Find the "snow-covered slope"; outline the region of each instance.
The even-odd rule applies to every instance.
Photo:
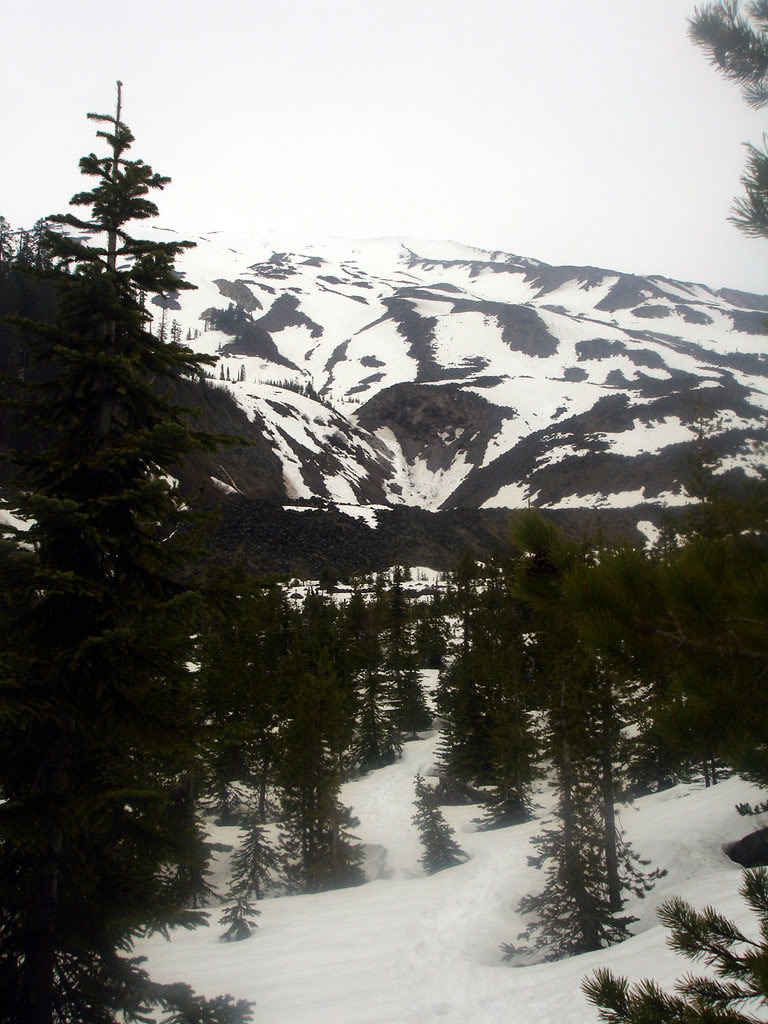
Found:
[[[224,992],[255,1001],[254,1024],[498,1024],[534,1020],[547,1024],[585,1024],[598,1018],[579,990],[583,976],[602,965],[635,979],[651,975],[668,988],[690,965],[666,949],[665,932],[655,920],[655,907],[674,894],[700,907],[710,903],[737,920],[749,935],[755,926],[737,896],[741,870],[723,855],[722,845],[743,835],[750,826],[734,809],[736,802],[757,798],[753,787],[735,778],[710,789],[685,785],[641,799],[623,810],[620,821],[638,852],[669,872],[643,902],[635,901],[627,907],[638,919],[634,937],[613,948],[548,965],[513,967],[500,962],[499,944],[516,940],[524,925],[516,909],[519,899],[542,884],[540,873],[528,865],[529,839],[542,827],[539,821],[486,833],[473,830],[478,807],[443,807],[470,861],[432,876],[425,876],[418,862],[421,847],[411,821],[414,775],[429,775],[434,763],[436,735],[405,744],[403,760],[345,785],[341,796],[360,818],[359,837],[369,845],[369,882],[359,888],[263,900],[257,933],[234,945],[219,942],[218,909],[211,908],[211,927],[143,943],[138,951],[149,956],[149,971],[160,981],[184,980],[208,996]],[[213,828],[216,840],[237,843],[237,828]],[[222,889],[227,881],[228,855],[221,854],[215,880]]]
[[[350,504],[415,505],[426,509],[518,507],[531,503],[547,508],[622,507],[686,502],[687,453],[704,430],[726,473],[760,475],[766,462],[754,443],[765,438],[768,403],[768,347],[764,325],[768,298],[653,276],[644,278],[591,267],[553,267],[535,260],[448,243],[388,239],[300,244],[215,233],[200,237],[182,262],[184,275],[199,287],[167,302],[166,319],[175,318],[184,334],[207,326],[194,345],[219,357],[212,385],[229,389],[283,464],[285,499],[321,499]]]

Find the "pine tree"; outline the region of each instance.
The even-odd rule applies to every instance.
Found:
[[[445,623],[442,611],[442,599],[439,592],[434,594],[428,604],[419,604],[415,610],[415,631],[414,642],[420,667],[427,669],[438,670],[443,668],[447,651],[447,643]]]
[[[397,565],[393,571],[387,611],[387,624],[384,637],[384,658],[383,669],[391,688],[395,727],[402,733],[413,739],[419,731],[427,729],[431,726],[431,717],[427,709],[422,687],[410,618],[403,587],[403,570]]]
[[[279,867],[279,857],[270,845],[261,821],[258,805],[251,807],[244,819],[240,845],[232,858],[232,874],[225,901],[228,905],[220,917],[220,923],[227,926],[221,937],[222,941],[240,941],[250,936],[257,926],[256,919],[260,913],[252,901],[262,899],[275,880]]]
[[[690,20],[690,34],[694,43],[706,51],[712,64],[727,78],[741,87],[743,97],[751,107],[758,109],[768,106],[768,0],[754,0],[746,5],[748,17],[741,16],[739,0],[722,0],[703,5]],[[735,201],[730,222],[751,237],[768,237],[768,151],[747,143],[747,166],[741,180],[746,194]]]
[[[96,186],[73,197],[72,204],[91,211],[85,219],[71,213],[50,218],[60,228],[48,235],[60,298],[55,325],[24,324],[35,366],[48,369],[22,386],[16,414],[40,430],[37,439],[14,453],[23,477],[13,510],[32,524],[24,535],[4,526],[0,552],[0,666],[0,1002],[4,1020],[43,1024],[98,1020],[105,1024],[156,1007],[177,1007],[177,1021],[245,1020],[247,1004],[197,999],[186,988],[154,986],[130,952],[132,940],[148,930],[199,924],[205,916],[179,904],[171,875],[200,848],[195,830],[173,828],[172,793],[194,767],[198,718],[192,634],[201,596],[181,579],[191,555],[188,537],[194,517],[165,479],[171,467],[215,439],[190,429],[185,412],[172,405],[155,383],[200,373],[200,361],[186,347],[161,343],[149,331],[139,292],[164,293],[188,286],[174,273],[174,258],[191,243],[144,242],[129,235],[129,222],[153,216],[158,209],[146,196],[169,182],[141,161],[126,158],[133,137],[121,118],[120,82],[115,115],[91,115],[109,149],[108,156],[87,155],[79,165]]]
[[[167,340],[168,334],[168,329],[166,320],[167,312],[166,307],[163,305],[157,335],[159,341],[164,342]]]
[[[11,225],[4,216],[0,216],[0,274],[9,269],[14,259],[14,233]]]
[[[687,975],[677,985],[677,996],[666,993],[654,981],[644,980],[631,986],[625,978],[614,976],[609,970],[601,969],[585,980],[582,987],[589,1000],[600,1008],[600,1019],[608,1024],[709,1024],[716,1021],[725,1024],[758,1024],[764,1018],[747,1010],[759,1011],[768,1001],[768,873],[764,867],[745,872],[740,894],[758,917],[760,924],[760,941],[750,940],[728,919],[710,906],[700,913],[683,900],[675,898],[663,904],[658,911],[659,920],[672,931],[668,942],[672,949],[695,961],[701,961],[714,970],[716,977]]]
[[[439,766],[442,772],[467,784],[492,784],[494,780],[494,768],[491,748],[492,716],[489,698],[491,690],[484,654],[466,634],[456,657],[441,674],[438,689],[438,711],[442,720],[441,739],[438,749]]]
[[[454,588],[445,600],[446,608],[458,615],[460,627],[454,656],[441,673],[438,688],[438,712],[443,721],[438,756],[441,771],[468,784],[492,785],[496,781],[491,746],[496,694],[495,674],[499,669],[498,646],[505,641],[495,636],[488,612],[479,596],[485,582],[482,571],[468,556],[463,556],[451,580]]]
[[[232,876],[229,890],[230,894],[262,900],[276,879],[279,866],[279,858],[269,842],[261,820],[258,806],[252,806],[243,821],[241,843],[232,858]]]
[[[415,801],[416,811],[412,817],[412,822],[417,828],[424,851],[419,861],[428,875],[444,869],[464,863],[468,857],[453,837],[453,831],[445,821],[432,793],[425,783],[421,775],[415,776]]]
[[[257,927],[256,918],[261,914],[253,905],[252,901],[242,896],[234,896],[230,905],[225,908],[220,917],[220,924],[226,925],[225,931],[220,936],[220,940],[226,942],[241,941],[249,937]]]
[[[483,804],[484,813],[477,821],[479,830],[488,830],[521,823],[532,816],[533,802],[530,795],[531,785],[537,774],[537,762],[540,754],[538,733],[534,727],[523,665],[523,651],[518,651],[520,658],[513,658],[505,664],[505,671],[496,677],[496,693],[489,742],[494,774],[494,788]]]
[[[356,674],[357,692],[357,729],[353,747],[357,767],[364,772],[391,764],[399,757],[402,749],[401,737],[395,721],[392,687],[384,669],[384,659],[382,649],[380,616],[376,601],[362,605],[362,616],[357,647],[359,667]],[[350,603],[349,615],[357,614],[359,605]],[[384,599],[382,589],[380,602],[383,606]]]
[[[708,497],[698,508],[689,533],[679,545],[652,559],[645,551],[624,546],[603,553],[598,565],[570,567],[563,580],[563,596],[584,643],[605,657],[638,665],[660,664],[668,675],[668,709],[658,719],[677,743],[682,763],[698,760],[710,777],[719,759],[761,785],[768,781],[767,719],[761,695],[768,654],[765,627],[765,597],[768,579],[766,482],[758,482],[737,501]]]
[[[316,666],[311,670],[300,652],[293,652],[289,662],[294,688],[282,734],[282,750],[279,769],[280,796],[283,813],[282,840],[289,886],[295,891],[310,892],[359,884],[364,880],[362,869],[362,851],[350,831],[357,823],[339,800],[340,776],[338,750],[338,734],[344,730],[343,703],[327,650],[322,651]]]
[[[622,913],[625,890],[642,897],[661,872],[643,873],[643,866],[621,835],[616,819],[618,740],[621,723],[619,690],[609,669],[581,642],[570,608],[562,593],[568,573],[591,561],[591,550],[568,542],[536,513],[521,514],[515,525],[515,538],[523,553],[517,572],[517,590],[531,608],[539,669],[547,684],[546,697],[548,753],[556,772],[557,805],[554,816],[555,826],[534,839],[539,855],[531,860],[539,867],[546,866],[544,889],[521,900],[520,910],[533,918],[521,938],[535,936],[540,958],[551,959],[594,950],[626,938],[632,918]],[[507,959],[518,958],[524,951],[510,943],[503,947]]]

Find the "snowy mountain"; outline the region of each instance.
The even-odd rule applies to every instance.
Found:
[[[632,522],[653,521],[658,509],[688,502],[689,453],[702,434],[732,481],[762,473],[765,460],[754,443],[767,437],[768,384],[767,297],[652,276],[640,277],[592,267],[554,267],[539,261],[455,244],[388,239],[301,244],[214,233],[200,237],[181,263],[184,276],[199,289],[158,303],[155,322],[176,320],[184,336],[201,330],[193,346],[218,357],[211,386],[226,389],[249,421],[272,468],[269,486],[234,472],[216,486],[296,505],[335,505],[373,526],[390,509],[405,506],[429,511],[511,509],[533,504],[547,510],[625,510]]]

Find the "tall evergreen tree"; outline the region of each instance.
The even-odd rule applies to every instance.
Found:
[[[492,666],[500,640],[489,630],[489,619],[479,594],[485,584],[481,570],[469,556],[464,556],[459,562],[452,581],[455,587],[446,600],[446,605],[459,619],[459,635],[454,647],[454,657],[441,672],[438,690],[438,711],[443,721],[438,756],[441,770],[465,783],[489,785],[495,782],[491,737],[493,726],[495,680],[491,677]]]
[[[282,734],[282,750],[279,770],[280,798],[283,811],[282,835],[287,877],[293,891],[310,892],[359,884],[364,880],[361,866],[362,851],[350,831],[357,823],[339,800],[340,776],[337,752],[339,731],[344,728],[341,696],[327,651],[322,651],[316,667],[310,668],[301,653],[296,652],[290,660],[294,688]]]
[[[599,565],[573,567],[564,577],[563,594],[584,643],[608,657],[662,663],[679,698],[672,709],[685,756],[707,763],[709,773],[717,757],[759,784],[768,784],[768,732],[762,690],[768,658],[765,621],[768,568],[765,540],[768,524],[766,515],[768,484],[757,483],[740,502],[704,501],[691,531],[681,544],[653,559],[641,550],[623,546],[602,555]]]
[[[532,608],[539,670],[547,682],[546,709],[548,732],[548,753],[556,772],[555,828],[547,829],[533,841],[540,851],[535,863],[546,867],[543,891],[523,898],[519,909],[533,918],[524,936],[537,935],[536,945],[548,959],[597,949],[626,937],[632,918],[622,913],[626,889],[643,896],[660,872],[644,875],[641,864],[620,835],[614,809],[619,787],[616,767],[621,719],[620,690],[604,664],[582,643],[571,611],[562,594],[566,573],[592,560],[589,550],[568,542],[535,512],[522,514],[515,525],[515,538],[523,553],[517,574],[519,592]],[[517,956],[520,952],[513,944],[504,947],[506,957]]]
[[[156,382],[200,373],[200,360],[180,344],[161,344],[149,331],[139,292],[166,293],[186,286],[174,272],[174,258],[191,243],[144,242],[129,235],[130,222],[154,216],[158,209],[146,195],[169,182],[143,162],[126,157],[134,137],[121,118],[120,82],[115,115],[89,115],[109,149],[107,156],[87,155],[79,164],[95,186],[74,196],[72,204],[90,211],[84,218],[71,213],[51,218],[60,228],[47,237],[58,270],[59,312],[55,325],[25,324],[35,362],[50,367],[46,374],[25,384],[15,406],[19,416],[39,429],[38,441],[14,453],[23,476],[13,509],[31,525],[24,535],[4,526],[0,552],[0,932],[0,1007],[3,1020],[39,1024],[109,1022],[174,1006],[177,1021],[244,1020],[247,1004],[194,999],[188,989],[153,986],[130,950],[133,940],[150,928],[197,925],[205,916],[180,906],[172,868],[189,862],[199,838],[195,830],[176,830],[168,808],[195,760],[194,739],[199,723],[191,635],[201,598],[181,580],[191,554],[187,539],[193,516],[167,481],[167,472],[190,452],[213,444],[213,438],[190,429],[185,412],[171,404]]]
[[[439,592],[435,592],[428,604],[420,603],[415,610],[415,632],[414,641],[417,657],[421,668],[436,670],[443,668],[447,649],[446,627],[442,611],[442,598]]]
[[[389,591],[384,642],[384,671],[390,682],[395,726],[403,733],[414,739],[419,731],[429,728],[431,721],[424,696],[414,641],[413,629],[403,586],[404,573],[400,566],[395,566]]]
[[[359,634],[357,684],[357,730],[354,742],[354,754],[357,765],[363,772],[393,763],[399,757],[402,748],[400,732],[397,727],[391,682],[385,671],[382,647],[380,612],[379,604],[384,605],[383,588],[379,600],[362,605],[362,620]],[[360,608],[350,602],[349,615],[357,615]]]

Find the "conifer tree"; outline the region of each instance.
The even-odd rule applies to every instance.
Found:
[[[709,774],[719,758],[760,785],[768,782],[768,749],[765,744],[766,716],[761,696],[768,655],[765,627],[765,597],[768,581],[766,484],[760,481],[737,503],[715,498],[703,501],[689,534],[680,545],[653,559],[641,550],[625,546],[604,553],[598,565],[571,567],[563,579],[563,596],[585,645],[609,658],[662,664],[671,679],[677,730],[683,758],[706,763]]]
[[[48,235],[60,298],[55,325],[24,324],[35,366],[48,365],[45,374],[24,384],[15,406],[19,416],[39,429],[36,441],[14,453],[23,481],[12,507],[31,524],[24,535],[4,526],[0,552],[0,666],[0,1003],[5,1019],[36,1024],[152,1018],[152,1008],[174,1009],[174,1021],[236,1021],[248,1016],[246,1003],[198,999],[185,986],[154,986],[130,951],[134,939],[148,930],[200,924],[205,916],[180,904],[170,876],[193,857],[201,837],[192,829],[177,830],[168,811],[174,792],[194,766],[198,722],[192,634],[201,596],[181,579],[191,554],[188,537],[194,517],[167,481],[167,472],[190,452],[213,445],[214,438],[190,429],[185,412],[172,405],[155,383],[200,373],[200,360],[180,344],[162,344],[151,334],[140,292],[164,294],[188,286],[174,273],[174,260],[190,243],[140,241],[129,234],[130,223],[158,212],[147,194],[169,182],[141,161],[126,158],[133,137],[121,118],[120,82],[115,115],[91,115],[110,151],[82,158],[80,167],[96,184],[73,197],[72,203],[91,212],[53,216],[59,230]]]
[[[392,581],[388,597],[387,621],[384,639],[384,671],[390,683],[395,725],[400,732],[414,738],[419,731],[429,728],[431,719],[426,706],[413,638],[413,632],[403,586],[403,571],[399,565],[393,570]]]
[[[453,837],[453,831],[446,822],[437,804],[433,794],[420,775],[415,776],[415,802],[416,810],[411,820],[418,830],[423,849],[423,853],[419,861],[428,875],[442,870],[465,862],[469,858]]]
[[[243,896],[234,896],[228,906],[226,906],[220,917],[220,924],[226,925],[225,931],[220,936],[220,940],[226,942],[241,941],[249,937],[257,927],[256,918],[261,914],[253,905],[251,900]]]
[[[256,927],[256,919],[260,913],[252,903],[262,899],[275,880],[280,866],[279,856],[270,844],[261,821],[258,803],[250,808],[242,823],[241,843],[231,859],[232,875],[225,899],[226,907],[220,918],[220,923],[227,926],[221,937],[222,941],[240,941],[250,936]]]
[[[290,661],[294,688],[282,734],[282,750],[279,770],[280,796],[283,813],[282,838],[286,876],[293,891],[312,892],[360,884],[364,879],[361,867],[362,851],[350,831],[357,823],[339,800],[340,777],[338,759],[338,733],[343,728],[342,701],[328,653],[323,650],[315,667],[311,669],[300,652],[293,652]]]
[[[504,645],[506,657],[503,666],[490,667],[496,683],[489,748],[493,766],[493,790],[483,803],[484,812],[477,822],[479,830],[488,830],[520,823],[531,818],[533,804],[530,794],[531,785],[538,773],[537,764],[540,754],[538,734],[533,725],[524,660],[525,655],[521,648],[512,653],[508,645]]]
[[[415,631],[414,642],[420,667],[434,670],[443,668],[447,650],[447,643],[445,622],[442,610],[442,598],[438,591],[427,604],[419,604],[415,610]]]
[[[14,233],[10,223],[4,216],[0,216],[0,273],[9,268],[14,258]]]
[[[764,1017],[759,1012],[768,1002],[768,874],[764,867],[745,872],[740,894],[758,917],[761,937],[756,941],[748,938],[728,919],[711,907],[699,912],[679,898],[673,898],[662,905],[658,912],[659,920],[672,931],[667,944],[693,961],[701,961],[714,970],[716,977],[687,975],[676,986],[678,995],[665,993],[656,982],[645,980],[630,986],[627,980],[603,968],[584,981],[582,988],[590,1001],[600,1008],[600,1019],[608,1024],[709,1024],[716,1021],[725,1024],[758,1024]]]
[[[258,805],[251,807],[243,820],[241,843],[232,858],[232,876],[228,893],[238,896],[251,897],[259,901],[264,897],[276,879],[279,866],[279,858],[269,842],[265,829],[261,822]]]
[[[396,724],[391,683],[385,672],[379,619],[376,602],[369,602],[363,609],[363,619],[358,647],[359,655],[359,669],[357,673],[357,730],[353,746],[357,766],[364,772],[391,764],[399,757],[402,747],[400,733]]]
[[[562,589],[568,572],[590,561],[590,550],[568,542],[535,512],[521,514],[515,525],[514,536],[523,553],[517,572],[517,590],[530,606],[540,672],[547,681],[546,705],[548,733],[548,753],[556,772],[557,803],[554,828],[546,829],[534,840],[539,852],[533,863],[546,867],[544,890],[526,897],[520,903],[521,912],[532,915],[530,925],[520,938],[536,935],[536,947],[546,960],[597,949],[627,937],[632,918],[622,913],[625,890],[643,896],[660,872],[643,873],[643,865],[620,835],[614,809],[618,787],[616,771],[618,733],[621,725],[619,691],[609,670],[582,643]],[[522,951],[511,943],[503,947],[506,958],[517,957]]]
[[[492,722],[488,666],[482,649],[476,646],[471,636],[465,631],[456,656],[441,674],[438,689],[438,712],[443,721],[441,740],[437,750],[441,771],[468,784],[493,784],[494,770],[491,749]]]
[[[751,107],[759,109],[768,105],[768,0],[754,0],[746,4],[747,18],[742,15],[738,0],[720,0],[716,3],[704,4],[690,21],[691,39],[708,54],[710,61],[727,78],[741,87],[743,97]],[[748,155],[746,169],[741,179],[746,194],[735,201],[731,221],[744,233],[753,237],[768,237],[768,154],[764,143],[762,150],[751,144],[746,145]]]

